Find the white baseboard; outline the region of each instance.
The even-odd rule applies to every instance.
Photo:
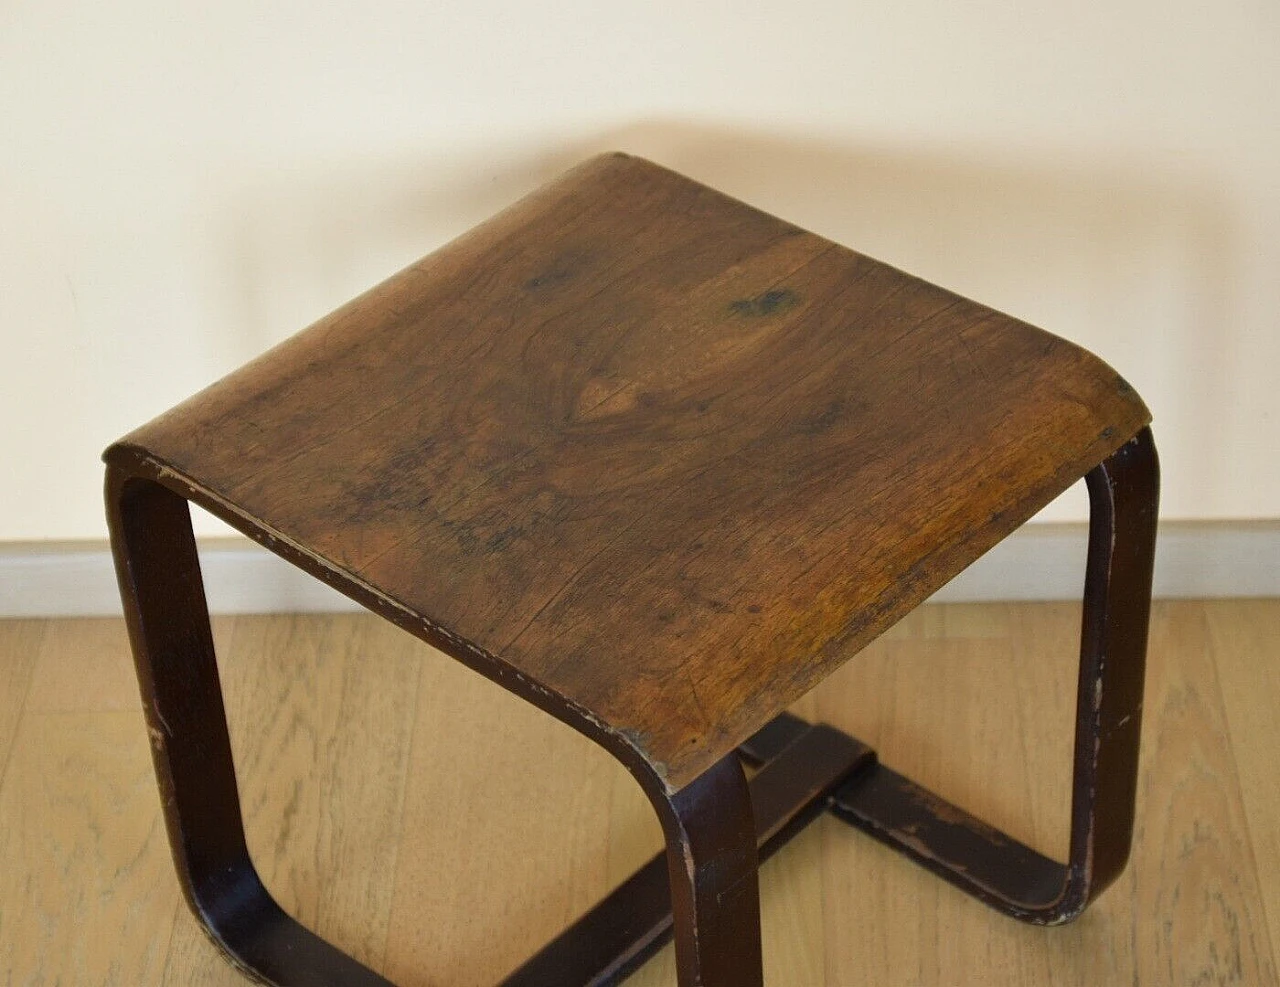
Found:
[[[1158,541],[1154,593],[1161,598],[1280,596],[1280,521],[1174,522],[1162,524]],[[38,617],[118,615],[121,611],[110,554],[105,543],[21,543],[0,546],[0,617]],[[1082,590],[1086,539],[1085,524],[1033,524],[1020,529],[936,594],[934,602],[1020,601],[1078,599]],[[358,605],[243,538],[219,538],[201,542],[202,567],[211,610],[216,613],[335,612],[358,610]]]

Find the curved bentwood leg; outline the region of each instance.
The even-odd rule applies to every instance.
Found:
[[[237,968],[256,981],[283,987],[391,987],[391,983],[322,940],[285,913],[267,892],[249,858],[200,568],[186,499],[154,479],[107,467],[107,508],[118,578],[134,654],[172,854],[185,899],[211,939]],[[831,791],[871,761],[871,750],[829,727],[815,726],[788,733],[788,749],[747,782],[737,757],[731,754],[680,791],[669,793],[651,772],[631,764],[662,822],[668,847],[508,978],[506,987],[581,987],[619,983],[674,935],[681,987],[759,987],[761,980],[757,866],[828,805]]]
[[[667,859],[676,942],[677,965],[681,985],[762,987],[762,974],[756,838],[750,795],[743,769],[735,754],[730,754],[669,800],[660,812],[667,841]]]
[[[107,476],[107,508],[118,578],[134,654],[171,849],[185,898],[209,936],[233,964],[255,979],[271,984],[390,987],[390,983],[314,935],[283,912],[264,887],[248,855],[203,585],[186,500],[152,480],[129,476],[109,466]]]
[[[1158,464],[1150,431],[1146,428],[1087,475],[1091,514],[1078,685],[1069,858],[1065,865],[1047,858],[880,764],[844,784],[833,796],[831,811],[1006,914],[1036,924],[1059,924],[1077,917],[1120,873],[1128,859],[1133,827],[1158,493]]]

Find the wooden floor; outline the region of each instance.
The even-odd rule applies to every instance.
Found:
[[[657,822],[631,779],[578,735],[373,617],[349,616],[224,618],[215,624],[252,848],[264,878],[287,909],[402,985],[486,984],[499,977],[658,848]],[[766,974],[769,985],[1276,985],[1275,943],[1280,938],[1280,601],[1160,603],[1154,613],[1135,852],[1125,876],[1076,924],[1053,931],[1027,927],[1001,917],[829,817],[810,827],[762,870]],[[220,959],[183,908],[173,880],[122,623],[111,620],[0,621],[0,985],[230,985],[244,982]],[[1064,851],[1077,607],[1044,604],[927,607],[913,615],[802,702],[800,712],[833,722],[878,746],[884,759],[1044,850]],[[639,987],[675,983],[669,947],[630,981]]]

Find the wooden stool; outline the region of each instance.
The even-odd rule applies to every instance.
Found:
[[[247,854],[188,502],[193,501],[312,575],[590,737],[631,770],[663,822],[667,849],[504,982],[522,987],[618,983],[674,933],[682,986],[748,987],[761,983],[757,864],[825,808],[1014,918],[1047,925],[1073,919],[1123,868],[1131,841],[1158,483],[1148,412],[1131,388],[1098,358],[1053,336],[820,238],[641,159],[614,154],[592,159],[107,449],[107,502],[114,550],[175,863],[189,905],[235,966],[267,984],[357,986],[388,983],[287,917],[264,889]],[[1077,712],[1069,862],[1053,862],[881,765],[867,746],[825,725],[810,726],[785,709],[1082,475],[1092,499]],[[761,766],[748,785],[741,761]]]

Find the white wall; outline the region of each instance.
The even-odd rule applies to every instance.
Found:
[[[588,154],[612,147],[641,153],[857,248],[1053,330],[1100,353],[1133,382],[1155,411],[1165,474],[1164,514],[1180,519],[1280,517],[1280,379],[1280,7],[1274,0],[950,3],[789,0],[785,3],[400,3],[170,2],[43,0],[0,7],[0,541],[102,537],[98,453],[111,440]],[[1083,498],[1069,498],[1045,515],[1062,521],[1084,517]]]

